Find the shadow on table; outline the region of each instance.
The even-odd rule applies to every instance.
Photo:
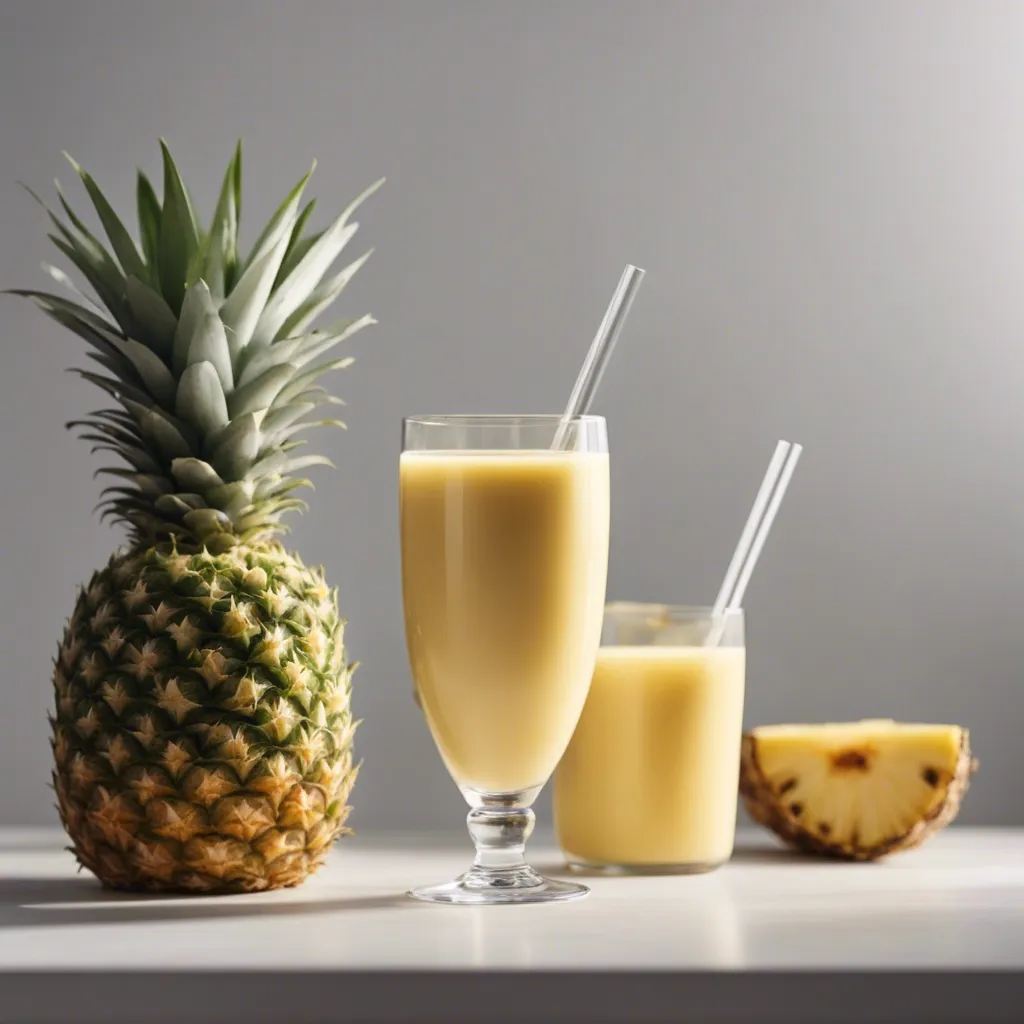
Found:
[[[807,866],[808,856],[783,847],[767,846],[763,844],[740,844],[735,848],[732,858],[728,863],[739,865],[757,865],[781,867],[791,867]],[[540,874],[564,877],[605,877],[628,878],[657,877],[648,875],[631,875],[627,874],[608,876],[599,871],[589,871],[578,869],[569,869],[564,861],[559,859],[544,859],[530,863]],[[829,863],[818,859],[818,864]]]
[[[737,845],[730,862],[744,864],[778,866],[806,866],[809,861],[808,855],[780,846],[750,845]],[[818,863],[827,863],[819,859]]]
[[[108,924],[192,920],[220,920],[234,918],[304,915],[390,909],[409,905],[410,901],[401,893],[367,896],[314,895],[310,898],[285,900],[277,893],[218,896],[156,895],[117,892],[105,889],[91,876],[84,875],[74,878],[40,878],[0,879],[0,929],[46,926]]]
[[[45,856],[59,855],[67,848],[68,840],[62,833],[55,835],[45,833],[41,835],[6,835],[0,834],[0,856],[8,855],[23,856]]]

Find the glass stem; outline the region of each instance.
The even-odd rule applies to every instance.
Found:
[[[525,844],[535,827],[535,815],[531,807],[520,807],[484,808],[478,807],[472,809],[467,816],[467,826],[476,848],[474,869],[490,873],[510,872],[526,867],[525,856]]]

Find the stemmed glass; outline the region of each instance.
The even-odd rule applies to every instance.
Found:
[[[600,639],[607,569],[609,525],[609,469],[606,426],[602,417],[541,416],[424,416],[405,419],[400,470],[400,511],[404,607],[407,644],[417,693],[441,757],[469,805],[468,827],[477,850],[473,866],[455,881],[411,891],[410,896],[427,901],[478,904],[563,900],[586,894],[585,885],[543,878],[526,863],[523,850],[536,821],[531,806],[567,747],[587,696]]]

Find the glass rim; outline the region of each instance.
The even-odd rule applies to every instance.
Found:
[[[605,615],[611,614],[652,616],[653,615],[671,618],[699,618],[712,619],[714,610],[713,606],[674,604],[655,602],[609,601],[604,606]],[[726,620],[742,617],[744,613],[744,608],[724,609],[720,616]]]
[[[519,423],[540,425],[560,422],[564,418],[559,412],[550,414],[420,414],[403,417],[402,424],[429,427],[441,427],[455,425],[470,425],[476,427],[506,427]],[[605,417],[591,414],[570,417],[567,422],[571,424],[580,425],[601,423],[605,422]]]

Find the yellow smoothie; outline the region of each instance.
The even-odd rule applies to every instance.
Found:
[[[734,841],[745,672],[745,650],[740,647],[609,646],[600,648],[592,684],[579,724],[554,779],[555,820],[558,839],[570,862],[605,866],[714,866],[730,857]]]
[[[402,454],[400,466],[400,515],[406,636],[413,676],[427,721],[449,771],[460,786],[487,793],[510,793],[544,785],[568,744],[589,688],[601,631],[607,568],[609,525],[609,463],[607,454],[548,451],[412,452]]]

